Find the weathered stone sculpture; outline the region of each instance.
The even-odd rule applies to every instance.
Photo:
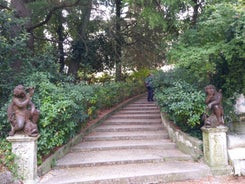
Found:
[[[36,109],[34,104],[32,103],[31,98],[33,96],[34,92],[34,88],[28,88],[29,93],[27,93],[23,85],[20,85],[16,86],[13,92],[13,98],[8,108],[8,121],[10,122],[11,126],[11,130],[9,133],[10,136],[12,136],[18,131],[22,131],[29,136],[34,137],[38,136],[38,132],[37,121],[38,121],[40,112]]]
[[[207,85],[205,88],[206,98],[205,102],[207,106],[207,111],[211,111],[211,112],[210,116],[206,115],[206,116],[204,119],[204,126],[209,127],[216,127],[220,125],[224,125],[224,122],[223,117],[224,113],[222,105],[222,95],[221,90],[217,91],[216,90],[215,86],[211,85]]]

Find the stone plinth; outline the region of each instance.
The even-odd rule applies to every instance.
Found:
[[[206,163],[210,166],[212,170],[214,175],[232,174],[231,173],[231,168],[228,164],[227,142],[227,138],[226,133],[229,129],[225,126],[217,126],[219,127],[212,128],[202,127],[203,143],[204,158]]]
[[[22,134],[14,134],[16,135],[7,137],[7,140],[12,143],[12,151],[16,156],[15,162],[18,166],[18,175],[23,178],[24,182],[24,184],[33,184],[37,183],[38,179],[37,174],[37,143],[38,137],[30,137],[26,135]]]

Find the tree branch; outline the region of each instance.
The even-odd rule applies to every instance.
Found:
[[[54,12],[60,9],[67,8],[67,7],[71,7],[75,6],[79,4],[81,0],[77,0],[73,3],[69,3],[65,2],[61,3],[58,5],[52,8],[46,16],[46,18],[41,22],[35,25],[33,25],[27,28],[27,31],[30,32],[35,29],[42,26],[48,22],[51,18]],[[83,4],[84,6],[87,4]]]
[[[0,9],[2,9],[13,10],[7,6],[8,5],[0,4]]]

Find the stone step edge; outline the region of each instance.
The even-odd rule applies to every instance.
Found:
[[[166,157],[168,156],[161,158],[156,158],[138,159],[119,160],[107,161],[102,161],[94,162],[80,163],[72,164],[74,163],[68,164],[59,164],[55,165],[55,169],[59,168],[60,169],[74,168],[79,167],[86,167],[103,166],[121,165],[133,164],[137,164],[152,163],[161,163],[175,161],[194,161],[190,158],[192,157],[181,156],[177,156],[173,157],[171,156]]]
[[[145,106],[143,103],[142,105],[134,106],[129,106],[131,105],[127,106],[126,106],[120,110],[135,110],[136,111],[140,110],[143,111],[141,110],[148,111],[149,110],[150,111],[154,110],[159,112],[160,111],[159,107],[155,105],[153,106]]]
[[[136,165],[132,164],[128,164],[130,169],[129,172],[130,174],[126,173],[114,175],[114,173],[110,173],[110,177],[105,178],[107,173],[103,173],[104,169],[109,169],[115,171],[119,169],[114,166],[108,168],[108,166],[100,166],[98,171],[95,166],[94,170],[99,173],[96,178],[89,177],[83,176],[76,178],[73,177],[70,173],[82,173],[85,168],[79,168],[78,170],[70,169],[69,173],[67,173],[64,175],[65,179],[61,182],[68,184],[80,183],[87,184],[93,184],[97,183],[104,184],[124,184],[128,183],[135,184],[153,184],[168,183],[182,181],[194,180],[204,178],[212,175],[209,168],[197,165],[196,167],[188,168],[190,166],[187,166],[187,169],[182,169],[182,173],[177,169],[171,167],[171,172],[166,170],[166,166],[158,166],[158,169],[154,172],[147,173],[141,174],[141,170],[139,173],[138,171],[132,172],[131,168],[136,168]],[[59,183],[60,179],[55,177],[54,179],[47,183],[48,184]],[[185,168],[185,162],[176,162],[177,165],[183,165]],[[45,178],[41,178],[41,183],[46,183]],[[63,169],[58,169],[54,172],[63,172]],[[123,171],[127,170],[123,165]],[[146,167],[146,169],[151,169],[151,167]],[[171,162],[166,162],[164,163],[168,164]],[[52,173],[49,174],[52,175]],[[71,177],[71,181],[70,178],[68,178]]]
[[[236,148],[228,149],[228,153],[229,159],[234,160],[245,160],[245,147],[238,147]]]
[[[113,116],[109,118],[114,120],[118,119],[123,120],[132,119],[143,120],[147,120],[158,119],[159,120],[161,118],[159,114],[159,116],[127,116],[129,115],[125,116],[121,116],[120,115],[116,116]]]
[[[157,111],[158,112],[154,111],[120,111],[116,114],[122,115],[127,114],[131,114],[129,115],[134,114],[140,114],[138,115],[143,114],[144,114],[148,113],[157,115],[161,112]]]
[[[237,148],[228,149],[228,154],[229,162],[230,162],[232,166],[234,171],[234,175],[241,176],[241,175],[245,175],[245,147],[235,147]]]
[[[192,176],[193,172],[186,172],[180,173],[178,172],[176,173],[159,174],[142,176],[141,175],[132,177],[131,177],[111,178],[107,180],[106,179],[102,180],[84,181],[83,184],[93,184],[97,183],[104,184],[111,183],[116,184],[120,184],[124,183],[124,184],[128,183],[133,184],[137,184],[142,183],[146,184],[147,183],[151,184],[170,183],[177,180],[175,178],[179,177],[177,181],[186,181],[195,179],[199,179],[205,176],[195,177]],[[70,182],[72,183],[65,183],[68,184],[74,184],[74,182]]]
[[[143,121],[135,119],[133,119],[138,121],[133,121],[129,119],[123,119],[125,120],[118,119],[121,121],[115,121],[115,119],[108,119],[106,120],[105,120],[103,124],[107,124],[105,125],[111,124],[111,125],[115,124],[116,125],[127,124],[134,125],[132,124],[137,125],[146,125],[159,124],[157,125],[161,124],[161,119],[156,119],[153,121]],[[156,120],[158,121],[155,121]]]
[[[88,137],[84,137],[83,141],[95,141],[95,140],[97,141],[102,140],[104,141],[109,140],[107,141],[112,140],[143,140],[141,139],[149,140],[162,139],[160,140],[164,139],[168,139],[169,138],[167,134],[165,135],[161,135],[151,136],[147,135],[149,136],[133,136],[135,137],[129,136],[121,136],[105,137],[94,137],[90,136]]]
[[[79,134],[77,135],[66,144],[62,146],[54,152],[54,153],[44,160],[40,166],[38,166],[37,170],[38,176],[41,176],[45,174],[51,170],[53,166],[54,161],[59,159],[61,158],[68,153],[73,145],[75,145],[80,142],[83,138],[84,137],[90,133],[92,129],[96,127],[106,120],[113,114],[118,111],[122,109],[130,103],[142,98],[145,94],[140,94],[126,100],[112,108],[105,114],[102,116],[96,119],[94,123],[88,127],[83,131]]]
[[[72,148],[71,151],[71,152],[75,152],[90,151],[96,151],[113,150],[117,150],[134,149],[140,149],[144,148],[145,149],[154,149],[158,148],[171,149],[176,148],[176,144],[174,143],[165,143],[167,144],[157,145],[156,144],[150,145],[131,145],[115,146],[108,146],[102,147],[104,146],[98,147],[81,147],[77,146]]]
[[[128,131],[126,132],[133,131],[155,131],[164,130],[164,128],[160,127],[147,128],[149,127],[145,128],[141,127],[143,128],[112,128],[114,127],[109,128],[105,127],[106,128],[100,128],[92,130],[95,132],[121,132]]]

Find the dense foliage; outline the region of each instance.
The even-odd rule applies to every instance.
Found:
[[[58,73],[58,66],[55,62],[55,56],[54,51],[52,46],[48,46],[42,50],[35,54],[27,48],[26,43],[29,38],[29,34],[25,32],[24,26],[26,23],[26,19],[19,19],[15,17],[13,12],[6,10],[0,10],[0,24],[1,22],[0,31],[0,87],[0,106],[3,106],[7,101],[14,87],[19,84],[24,84],[25,79],[31,79],[30,77],[33,73],[40,72],[45,72],[52,77],[52,81],[63,80],[68,77],[61,77],[61,74]],[[15,34],[11,33],[13,26],[18,26],[20,29]]]
[[[218,89],[222,89],[225,96],[232,96],[235,92],[240,93],[245,92],[245,57],[244,53],[245,47],[245,23],[244,2],[240,1],[235,2],[231,1],[227,2],[219,2],[221,3],[207,4],[205,7],[202,14],[200,15],[199,20],[195,26],[185,31],[174,45],[168,55],[169,61],[175,63],[180,67],[185,68],[188,70],[189,75],[193,75],[199,82],[208,84],[211,83],[215,85]]]
[[[39,127],[41,136],[38,143],[38,154],[39,162],[56,148],[64,144],[77,134],[86,123],[97,115],[98,111],[112,106],[131,96],[143,92],[143,80],[150,69],[158,67],[166,63],[175,64],[176,68],[168,72],[155,73],[154,83],[155,87],[155,97],[159,106],[183,130],[199,136],[201,123],[200,117],[204,110],[204,98],[203,88],[208,84],[214,84],[218,89],[222,89],[224,97],[225,114],[233,117],[233,103],[237,93],[245,93],[245,5],[243,0],[116,0],[66,0],[62,1],[30,0],[0,0],[0,129],[0,135],[2,139],[6,137],[10,127],[6,117],[6,110],[11,98],[13,88],[19,84],[36,87],[33,101],[41,113]],[[14,157],[13,155],[7,156],[9,145],[6,141],[1,140],[0,148],[1,163],[10,167]],[[94,78],[96,73],[101,71],[105,74],[99,79]],[[114,74],[120,72],[120,82],[111,82],[116,80]],[[130,75],[126,73],[129,69],[136,72]],[[108,11],[100,10],[101,6]]]
[[[95,118],[100,110],[107,109],[128,98],[143,92],[144,90],[143,81],[135,78],[136,81],[131,80],[126,83],[123,82],[119,83],[109,83],[94,85],[89,85],[82,83],[78,84],[66,83],[52,83],[51,78],[44,73],[39,72],[30,76],[31,81],[26,79],[25,87],[31,85],[35,87],[35,92],[33,100],[36,106],[41,112],[40,120],[38,124],[40,132],[40,137],[38,141],[38,153],[39,163],[41,163],[42,159],[51,153],[54,149],[63,145],[80,132],[82,127],[84,127],[89,120]],[[10,129],[10,125],[7,121],[7,104],[1,108],[0,115],[1,124],[0,129],[1,137],[5,137]]]
[[[161,111],[167,113],[168,117],[176,123],[182,130],[200,138],[201,134],[200,127],[202,126],[201,117],[205,110],[205,93],[199,89],[194,85],[189,83],[182,79],[178,79],[177,75],[181,70],[176,69],[166,72],[159,72],[154,75],[154,84],[155,88],[154,91],[156,100],[161,109]]]
[[[0,66],[0,94],[1,98],[0,99],[0,103],[6,100],[6,96],[13,86],[12,82],[16,84],[22,79],[22,75],[23,69],[21,66],[18,70],[20,72],[16,72],[16,71],[19,66],[15,68],[13,67],[14,63],[14,61],[19,60],[21,56],[24,51],[25,43],[24,43],[28,35],[24,33],[24,32],[16,34],[16,35],[13,39],[11,36],[11,31],[10,33],[11,26],[16,25],[23,26],[24,22],[23,20],[19,20],[15,18],[11,12],[7,11],[0,11]]]
[[[205,113],[211,113],[206,111],[206,106],[205,101],[206,95],[204,89],[206,85],[205,83],[201,83],[196,80],[195,76],[189,75],[189,71],[181,68],[175,67],[175,68],[165,72],[159,70],[154,76],[154,88],[155,98],[157,103],[160,107],[162,112],[171,120],[182,130],[187,133],[198,138],[202,139],[201,129],[200,129],[204,122],[203,123],[202,115]],[[238,115],[234,111],[234,100],[236,99],[236,95],[231,97],[223,95],[223,99],[224,117],[225,123],[229,126],[230,123],[239,120]]]

